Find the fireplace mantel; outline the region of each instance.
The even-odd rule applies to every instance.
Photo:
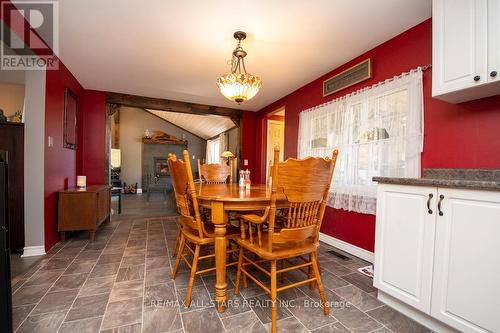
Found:
[[[183,145],[187,147],[188,143],[187,140],[181,140],[174,136],[161,131],[153,131],[152,135],[149,137],[143,137],[141,141],[145,144],[153,144],[174,145]]]
[[[164,140],[160,141],[154,140],[151,138],[143,138],[142,140],[143,144],[150,144],[169,145],[182,145],[186,146],[188,145],[188,141],[186,140],[179,140],[181,139],[173,140]]]

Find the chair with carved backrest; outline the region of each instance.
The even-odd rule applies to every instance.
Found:
[[[289,159],[284,162],[279,162],[279,148],[275,148],[272,175],[272,182],[271,203],[262,216],[251,214],[241,216],[241,234],[237,241],[240,246],[235,294],[239,293],[241,275],[251,278],[258,285],[271,295],[272,332],[276,332],[277,305],[276,301],[278,292],[309,283],[311,287],[317,284],[325,316],[329,313],[323,286],[321,280],[317,257],[317,249],[319,245],[319,232],[325,209],[327,197],[338,153],[337,149],[333,151],[332,158],[316,158],[310,157],[303,160]],[[277,288],[277,276],[293,270],[300,270],[306,274],[306,279]],[[267,286],[246,267],[253,267],[270,278],[270,287]],[[286,211],[284,221],[277,228],[276,221],[277,204]],[[278,270],[276,265],[278,261],[288,266],[281,266]],[[265,267],[266,261],[271,265],[269,271]],[[247,253],[253,253],[255,259],[249,257]]]
[[[187,291],[185,307],[190,307],[192,289],[194,282],[195,276],[215,270],[215,267],[198,270],[198,261],[206,259],[215,258],[215,253],[200,256],[200,251],[202,246],[214,245],[214,232],[212,224],[203,223],[199,208],[195,186],[190,163],[188,150],[184,150],[183,155],[184,161],[178,160],[174,154],[169,154],[168,159],[168,164],[174,190],[176,202],[178,208],[179,216],[178,223],[180,227],[180,238],[176,253],[176,261],[173,270],[172,276],[175,280],[181,258],[191,270]],[[238,235],[238,230],[234,229],[228,228],[226,238],[230,240],[234,238]],[[185,249],[194,257],[190,264],[185,254]],[[237,264],[237,262],[227,264],[227,266],[232,266]],[[227,253],[232,253],[238,250],[231,250]]]
[[[209,184],[223,184],[230,183],[232,179],[232,170],[231,165],[221,164],[201,164],[200,158],[198,161],[198,174],[200,183]],[[202,220],[207,222],[210,218],[210,209],[205,207],[200,207],[200,213]],[[178,244],[180,240],[180,228],[179,232],[176,238],[175,244],[172,252],[172,256],[175,257],[177,253]]]
[[[223,184],[232,182],[232,170],[231,166],[224,163],[220,164],[202,164],[198,158],[198,172],[200,180],[204,183],[209,184]]]
[[[220,164],[202,164],[199,158],[198,160],[198,173],[200,182],[206,184],[224,184],[231,183],[234,181],[232,172],[233,168],[233,159],[227,165],[225,162]],[[210,209],[206,208],[202,208],[201,213],[206,221],[210,219]],[[230,213],[229,221],[234,221],[233,214]]]
[[[180,222],[181,221],[177,220],[178,224],[178,228],[176,237],[173,248],[172,247],[171,256],[176,258],[179,245],[179,244],[181,237],[181,227]],[[176,202],[176,209],[178,214],[180,214],[180,209],[177,196],[176,193],[174,184],[172,179],[172,185],[174,189],[174,198]],[[171,153],[169,153],[167,157],[167,164],[169,159],[177,160],[177,158],[175,154]],[[170,164],[169,167],[170,169]]]

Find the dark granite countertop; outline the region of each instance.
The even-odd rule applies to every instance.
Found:
[[[424,186],[431,186],[453,188],[458,188],[478,190],[485,190],[500,191],[500,169],[424,169],[424,178],[409,178],[387,177],[373,177],[373,181],[380,183],[401,185]]]

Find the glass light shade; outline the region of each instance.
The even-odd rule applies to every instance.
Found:
[[[233,158],[235,157],[233,153],[230,151],[225,151],[221,154],[221,158],[225,158],[228,159]]]
[[[217,80],[217,84],[221,92],[225,97],[238,103],[239,104],[252,98],[257,94],[261,86],[261,81],[260,77],[249,74],[237,74],[233,73],[231,74],[227,74],[222,76]]]

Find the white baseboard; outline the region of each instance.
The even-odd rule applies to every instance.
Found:
[[[45,246],[31,246],[27,247],[24,247],[23,254],[22,253],[21,257],[27,257],[44,255],[46,254],[45,250]]]
[[[419,323],[435,332],[446,333],[454,333],[458,332],[458,331],[439,321],[433,318],[425,313],[418,310],[379,290],[377,299],[386,304],[392,308],[398,311]]]
[[[374,262],[374,253],[361,248],[336,238],[320,232],[320,241],[340,249],[341,250],[353,255],[357,257],[372,263]]]

